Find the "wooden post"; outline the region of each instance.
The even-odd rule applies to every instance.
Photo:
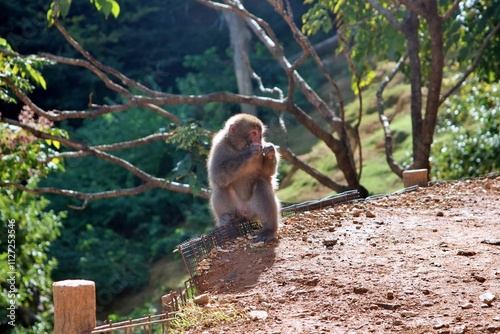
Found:
[[[52,287],[53,291],[54,309],[54,334],[76,334],[89,333],[96,327],[96,303],[95,282],[87,280],[66,280],[53,283]]]
[[[403,172],[403,180],[404,186],[405,188],[413,186],[413,185],[426,186],[428,185],[428,170],[426,169],[418,169],[414,170],[408,170]]]

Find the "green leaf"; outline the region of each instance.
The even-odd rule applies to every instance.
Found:
[[[72,0],[59,0],[59,4],[60,14],[63,16],[61,17],[65,17],[68,15]]]
[[[114,0],[90,0],[90,2],[94,4],[97,10],[103,12],[106,18],[111,14],[116,18],[119,15],[120,11],[120,7],[118,3]]]
[[[111,7],[111,12],[115,18],[117,18],[120,12],[120,8],[119,4],[115,1],[111,1],[112,9]]]

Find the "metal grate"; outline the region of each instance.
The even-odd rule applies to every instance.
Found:
[[[213,248],[221,246],[226,242],[255,231],[260,228],[260,224],[256,222],[242,221],[218,227],[207,233],[199,237],[187,241],[177,246],[177,250],[181,255],[184,261],[187,270],[191,278],[196,277],[198,264],[208,255]]]

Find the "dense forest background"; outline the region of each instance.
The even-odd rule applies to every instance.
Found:
[[[161,260],[176,261],[172,251],[175,246],[214,227],[205,198],[161,189],[153,189],[137,195],[93,201],[81,211],[73,208],[82,205],[80,200],[64,196],[47,194],[42,197],[4,186],[0,200],[3,222],[13,219],[24,226],[16,226],[17,254],[19,280],[28,290],[19,291],[19,319],[35,332],[50,331],[50,285],[52,281],[73,278],[85,278],[96,282],[98,311],[113,312],[112,305],[121,296],[137,292],[149,283],[153,264]],[[73,38],[101,62],[158,91],[186,95],[206,94],[217,90],[237,93],[229,31],[222,14],[193,0],[147,1],[120,0],[120,15],[106,17],[87,1],[73,1],[69,15],[61,21]],[[442,178],[468,177],[497,170],[499,162],[498,111],[498,68],[482,67],[482,73],[497,73],[488,81],[488,75],[478,75],[463,88],[469,100],[457,97],[442,113],[437,130],[442,136],[436,145],[435,163],[447,167],[435,170],[433,175]],[[211,133],[218,130],[226,118],[240,110],[238,103],[207,103],[195,105],[180,104],[167,107],[168,111],[182,120],[183,124],[196,124],[197,129],[188,148],[182,140],[158,141],[140,148],[121,151],[117,155],[151,174],[173,180],[181,180],[199,190],[206,185],[205,159]],[[12,1],[0,0],[0,34],[19,54],[38,54],[45,52],[67,57],[79,57],[58,31],[46,23],[50,2]],[[44,110],[84,110],[89,103],[120,103],[123,97],[109,91],[101,80],[82,68],[58,64],[45,66],[41,72],[46,83],[46,89],[38,87],[30,95],[31,99]],[[152,133],[164,133],[178,126],[160,115],[140,108],[132,108],[123,112],[93,119],[73,119],[55,123],[61,133],[71,133],[71,139],[92,146],[114,143],[144,137]],[[120,167],[92,157],[67,159],[55,168],[47,168],[35,182],[39,186],[73,189],[82,192],[96,192],[136,185],[136,177]],[[321,147],[292,117],[285,115],[286,126],[293,135],[287,138],[278,123],[279,112],[259,107],[257,113],[268,124],[273,124],[269,136],[278,144],[286,142],[299,154],[306,154],[313,160],[324,155]],[[271,6],[247,0],[246,5],[250,11],[270,24],[288,54],[300,56],[301,49],[287,25]],[[263,80],[286,90],[287,82],[271,55],[259,43],[252,43],[251,62]],[[347,105],[355,99],[348,70],[348,62],[331,49],[327,56],[330,70],[343,78]],[[311,185],[311,181],[295,178],[293,187],[289,183],[295,170],[284,162],[279,177],[290,187],[282,192],[287,201],[301,200],[297,184]],[[39,121],[20,103],[2,102],[0,111],[5,118],[23,117],[34,122]],[[317,74],[310,59],[302,65],[304,77],[308,79],[313,89],[324,92],[326,79]],[[405,102],[399,97],[409,90],[408,81],[401,75],[389,94],[394,105]],[[296,24],[302,26],[302,16],[314,6],[299,0],[290,0]],[[410,132],[400,130],[400,160],[409,160]],[[336,27],[329,27],[310,36],[311,44],[317,44],[335,35]],[[6,326],[7,284],[3,283],[0,326]],[[3,164],[2,181],[10,178],[19,164],[18,160],[16,165]],[[451,153],[450,140],[452,133],[463,138],[458,150]],[[323,161],[324,171],[336,175],[331,162]],[[373,190],[367,185],[369,192],[390,191],[399,184]],[[174,287],[157,281],[159,290],[165,291]],[[39,146],[24,145],[23,154]],[[347,116],[356,115],[356,107],[351,105]],[[403,130],[409,126],[409,116],[400,125]],[[377,167],[367,173],[377,180]],[[372,117],[376,116],[376,103],[372,102]],[[477,162],[465,167],[464,159]],[[10,135],[8,128],[3,128],[2,136]],[[136,306],[143,312],[150,304]],[[3,231],[0,245],[6,249]],[[299,105],[306,98],[300,95],[297,99]],[[481,139],[481,150],[477,149],[477,138]],[[498,37],[491,48],[498,49]],[[316,110],[306,110],[315,118]],[[385,164],[382,157],[376,166]],[[450,76],[460,72],[459,67]],[[377,74],[375,82],[383,77]],[[382,147],[374,142],[372,147]]]

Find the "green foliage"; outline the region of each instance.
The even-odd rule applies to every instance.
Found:
[[[497,171],[500,166],[500,85],[480,82],[476,76],[467,81],[458,95],[452,97],[446,104],[445,112],[439,118],[437,133],[443,135],[433,146],[434,177],[438,179],[453,180],[468,177],[473,177]]]
[[[194,121],[185,125],[176,127],[169,132],[173,135],[166,142],[175,146],[177,150],[185,151],[186,153],[182,159],[178,161],[173,171],[172,177],[177,181],[181,180],[185,183],[189,184],[194,190],[194,194],[198,194],[207,183],[206,162],[210,145],[210,132],[201,127]]]
[[[362,78],[372,71],[378,62],[390,60],[396,60],[405,53],[407,45],[404,34],[399,31],[391,24],[366,1],[324,0],[305,0],[304,3],[314,4],[303,17],[303,32],[309,35],[317,34],[320,30],[329,31],[334,28],[332,24],[332,16],[347,41],[353,41],[351,55],[356,66],[357,77]],[[476,55],[480,45],[491,30],[500,21],[500,11],[499,0],[476,0],[461,3],[460,11],[453,17],[444,22],[443,30],[444,42],[444,52],[450,64],[470,65]],[[482,78],[497,79],[500,72],[500,42],[500,37],[498,33],[489,44],[486,50],[485,55],[478,70]],[[422,78],[426,80],[430,67],[430,41],[425,20],[421,19],[419,29],[420,58],[422,62]],[[377,1],[386,9],[402,24],[407,10],[403,5],[395,6],[392,0]],[[439,2],[439,10],[442,14],[452,6],[449,2]],[[343,50],[341,44],[338,51]],[[408,68],[403,69],[408,74]],[[375,60],[370,63],[366,60]]]
[[[17,307],[24,307],[37,316],[37,321],[27,328],[23,327],[22,319],[17,318],[14,333],[44,333],[51,332],[52,325],[51,290],[52,283],[51,274],[56,264],[56,260],[48,255],[48,250],[52,242],[57,238],[64,213],[57,214],[52,211],[45,211],[49,201],[43,198],[38,198],[25,192],[18,196],[14,195],[15,190],[3,188],[0,193],[0,219],[3,223],[1,229],[2,240],[0,240],[0,275],[2,283],[2,291],[0,297],[0,323],[7,319],[7,307],[10,301],[9,294],[9,288],[3,284],[9,275],[7,273],[15,272],[17,293],[13,294]],[[8,263],[6,223],[11,220],[15,220],[15,266],[14,270],[7,265]],[[28,185],[35,186],[36,182],[32,180]]]
[[[214,308],[202,308],[193,303],[183,306],[174,320],[170,323],[173,333],[184,333],[191,330],[198,330],[204,328],[209,328],[221,325],[222,324],[230,324],[246,318],[246,314],[239,311],[232,306],[232,305]]]
[[[470,65],[476,54],[486,35],[490,33],[494,26],[500,22],[500,0],[475,0],[460,3],[460,10],[454,21],[459,26],[457,33],[460,37],[454,44],[460,46],[458,49],[458,62],[461,64]],[[492,83],[500,81],[500,34],[497,32],[487,45],[476,71],[476,75],[483,81]]]
[[[61,16],[64,17],[68,16],[72,1],[73,0],[57,0],[58,9],[57,13],[53,13],[56,7],[56,2],[52,2],[48,11],[47,12],[47,20],[50,26],[54,24],[54,16],[57,17]],[[120,7],[117,1],[113,0],[90,0],[90,3],[95,5],[96,9],[104,14],[107,19],[111,13],[116,19],[120,12]]]
[[[54,154],[60,147],[60,143],[56,141],[38,139],[30,133],[22,128],[4,123],[0,123],[0,136],[2,140],[0,143],[0,151],[2,158],[0,161],[0,180],[15,183],[24,182],[32,178],[37,179],[46,177],[51,171],[60,170],[64,170],[61,159],[53,158],[49,160],[49,156]],[[26,105],[19,115],[20,121],[25,124],[44,132],[55,136],[66,137],[67,133],[64,131],[56,128],[52,128],[53,124],[46,119],[42,117],[35,119],[34,114]],[[14,194],[20,195],[20,192],[15,191]]]
[[[12,48],[5,38],[0,38],[0,50],[4,52],[0,52],[0,100],[13,103],[15,100],[9,87],[14,86],[19,90],[25,93],[33,91],[34,87],[32,83],[33,82],[46,90],[46,83],[44,78],[37,69],[42,67],[50,62],[44,58],[34,55],[23,57],[14,52]]]
[[[235,87],[237,87],[231,60],[227,55],[218,55],[216,47],[206,49],[202,55],[187,55],[184,59],[183,65],[190,71],[184,76],[176,79],[177,88],[181,94],[190,95],[194,95],[205,94],[216,91],[235,91]],[[180,114],[183,119],[195,118],[196,119],[201,119],[204,125],[209,128],[218,128],[231,113],[227,110],[227,105],[223,105],[219,103],[211,103],[200,106],[181,106],[177,107],[177,114]],[[229,108],[236,110],[236,105],[229,105]]]
[[[51,332],[52,325],[51,292],[52,281],[51,274],[56,265],[56,260],[48,254],[48,249],[59,234],[59,228],[65,214],[47,210],[48,199],[38,197],[14,188],[2,187],[0,191],[0,219],[2,223],[0,245],[0,281],[2,288],[0,299],[0,325],[7,320],[7,307],[12,300],[18,308],[24,308],[26,314],[36,315],[36,319],[28,319],[29,324],[24,322],[18,314],[15,327],[13,333],[44,333]],[[2,159],[0,159],[0,181],[23,182],[29,188],[37,186],[38,181],[50,172],[61,168],[61,162],[53,160],[47,163],[45,161],[48,155],[54,153],[55,142],[48,143],[34,137],[20,128],[0,122],[0,148]],[[24,108],[19,117],[22,122],[43,131],[55,134],[64,135],[62,131],[51,128],[52,124],[43,118],[34,121],[33,114],[28,108]],[[9,284],[4,283],[14,272],[16,292],[12,292]],[[7,234],[14,235],[15,245],[7,242]],[[14,222],[8,228],[7,222]],[[11,250],[16,254],[13,259]]]
[[[115,198],[91,202],[84,211],[70,211],[62,235],[53,245],[50,252],[58,258],[59,266],[54,272],[54,278],[59,280],[74,277],[80,277],[95,280],[97,292],[104,294],[110,291],[112,297],[131,289],[136,289],[148,282],[152,262],[168,254],[181,242],[205,230],[212,222],[205,200],[195,199],[191,196],[160,189],[156,189],[131,197]],[[128,161],[149,173],[175,181],[188,182],[198,189],[207,184],[205,162],[208,143],[207,133],[196,124],[176,127],[157,114],[138,109],[133,109],[124,112],[112,114],[93,120],[87,120],[77,129],[67,128],[72,134],[72,138],[90,146],[137,139],[153,133],[164,132],[166,128],[173,136],[169,142],[156,142],[148,145],[112,153]],[[103,191],[137,186],[140,181],[132,174],[122,168],[92,157],[65,160],[66,173],[47,179],[44,184],[57,187],[89,192]],[[52,196],[53,209],[62,210],[67,206],[69,199],[59,196]],[[106,298],[97,301],[105,306]]]
[[[302,18],[303,22],[302,31],[308,35],[316,34],[320,30],[329,31],[334,28],[331,22],[335,22],[338,30],[342,32],[343,38],[347,41],[353,41],[350,52],[354,64],[352,82],[352,90],[358,95],[356,84],[359,78],[361,88],[365,87],[372,83],[375,76],[374,70],[377,62],[397,59],[405,52],[406,48],[403,35],[395,28],[386,22],[382,15],[375,13],[369,3],[359,0],[354,1],[312,0],[307,0],[307,3],[315,3]],[[401,19],[404,13],[400,9],[392,12],[397,18]],[[341,42],[337,51],[340,52],[344,51],[344,46]],[[392,2],[384,1],[382,6],[387,7]]]

